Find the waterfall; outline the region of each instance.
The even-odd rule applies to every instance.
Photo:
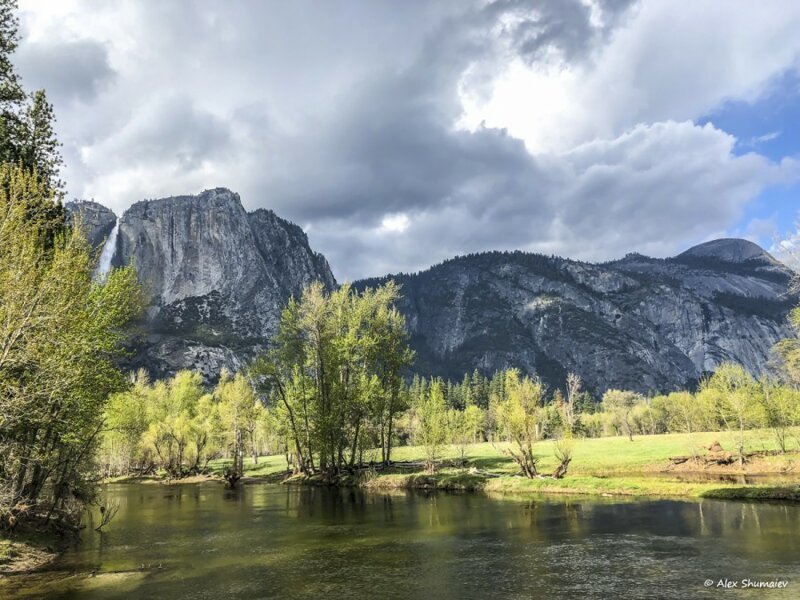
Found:
[[[117,219],[114,226],[104,244],[101,253],[94,277],[99,280],[105,279],[111,268],[112,260],[115,254],[116,249],[119,225],[119,219]]]

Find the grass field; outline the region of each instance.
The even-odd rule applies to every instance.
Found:
[[[693,450],[702,453],[704,448],[717,440],[726,450],[735,451],[736,443],[733,436],[725,432],[703,432],[690,435],[684,434],[669,434],[649,436],[636,436],[632,442],[626,437],[607,437],[576,440],[570,474],[605,475],[646,472],[663,470],[667,465],[671,456],[692,454]],[[512,460],[503,453],[504,444],[481,443],[468,446],[466,456],[470,464],[480,469],[503,473],[513,473],[518,470]],[[775,450],[776,445],[769,431],[757,430],[747,433],[747,450]],[[540,470],[545,473],[553,470],[558,462],[553,454],[553,441],[544,441],[535,445],[535,453],[540,457]],[[392,458],[399,461],[424,459],[424,449],[414,446],[395,448]],[[458,448],[450,446],[444,450],[443,459],[453,459],[458,457]],[[771,473],[781,470],[770,468]]]
[[[556,480],[551,478],[529,479],[517,476],[518,467],[503,451],[503,444],[478,443],[467,446],[465,456],[468,464],[463,468],[443,466],[433,476],[422,472],[394,471],[370,473],[357,479],[346,478],[340,483],[358,485],[373,489],[428,488],[463,490],[483,490],[496,493],[563,493],[644,496],[679,496],[800,500],[800,452],[758,458],[743,471],[737,466],[706,470],[700,473],[666,472],[671,456],[700,453],[713,442],[718,441],[726,450],[735,451],[736,443],[733,435],[722,432],[704,432],[693,434],[671,434],[635,437],[632,442],[625,437],[613,437],[578,440],[575,445],[573,459],[567,478]],[[245,478],[281,480],[286,472],[284,456],[259,457],[257,465],[251,457],[245,460]],[[780,484],[739,484],[721,480],[712,473],[725,475],[752,474],[781,475]],[[758,430],[747,433],[747,451],[776,450],[770,431]],[[541,473],[551,473],[557,463],[551,442],[542,442],[536,445]],[[423,447],[404,446],[393,449],[393,461],[422,462],[425,456]],[[443,447],[441,459],[446,464],[460,457],[460,449],[454,446]],[[211,462],[212,472],[220,475],[227,461],[221,460]],[[314,483],[319,481],[294,478],[296,482]]]

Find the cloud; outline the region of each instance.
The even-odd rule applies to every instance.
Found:
[[[221,158],[230,151],[231,136],[228,123],[214,114],[196,107],[191,98],[179,95],[170,97],[159,97],[141,107],[125,125],[101,141],[85,149],[83,155],[84,161],[91,165],[102,159],[103,168],[122,168],[131,163],[142,166],[151,165],[157,166],[171,161],[186,171],[196,170],[204,161],[212,161]]]
[[[793,231],[784,234],[783,238],[776,242],[771,249],[778,259],[782,261],[800,275],[800,220]]]
[[[520,181],[501,177],[487,190],[479,190],[463,199],[426,207],[408,215],[409,225],[400,236],[382,236],[379,229],[355,228],[339,220],[313,230],[311,238],[332,249],[332,264],[348,264],[350,276],[364,272],[377,275],[387,271],[408,271],[451,256],[479,250],[520,248],[545,253],[553,253],[589,260],[615,259],[631,251],[660,256],[675,254],[690,244],[723,234],[730,223],[735,222],[748,201],[767,185],[798,176],[800,165],[791,159],[777,165],[756,154],[738,156],[733,153],[734,138],[710,125],[700,127],[688,122],[667,122],[637,127],[617,138],[594,141],[562,155],[526,159],[532,164]],[[351,252],[346,239],[358,239],[357,251]]]
[[[790,158],[775,163],[755,152],[739,155],[735,138],[711,124],[700,126],[694,121],[730,99],[757,100],[775,75],[798,67],[800,8],[790,2],[752,10],[746,3],[707,2],[688,10],[679,3],[654,0],[634,5],[626,1],[575,0],[409,3],[382,2],[221,4],[204,0],[163,3],[75,1],[52,15],[41,4],[30,5],[24,21],[34,44],[90,43],[102,49],[112,75],[75,87],[92,93],[58,92],[79,102],[56,106],[69,167],[66,176],[72,195],[91,196],[119,211],[136,200],[225,185],[239,192],[247,208],[267,207],[307,228],[312,245],[327,256],[339,280],[423,268],[457,253],[518,248],[602,261],[633,250],[662,256],[731,229],[749,202],[768,186],[798,178],[798,164]],[[41,85],[59,87],[57,75],[44,73]],[[18,63],[24,76],[33,77],[35,63]]]
[[[86,40],[64,41],[29,43],[23,42],[18,49],[14,59],[17,67],[24,75],[24,83],[27,87],[35,89],[46,88],[51,100],[61,105],[75,101],[86,103],[95,98],[102,88],[112,81],[115,74],[109,63],[105,47],[96,41]]]

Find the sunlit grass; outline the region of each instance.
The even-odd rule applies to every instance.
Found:
[[[549,493],[640,496],[741,498],[799,500],[798,486],[789,482],[781,487],[765,485],[744,485],[717,481],[687,481],[671,475],[651,476],[656,472],[664,471],[669,464],[669,458],[677,455],[702,454],[715,440],[731,453],[736,451],[736,435],[724,432],[703,432],[692,434],[668,434],[651,436],[614,437],[575,440],[573,459],[567,477],[557,480],[551,478],[529,479],[518,476],[519,468],[505,452],[506,443],[478,443],[468,445],[465,450],[466,466],[458,466],[462,448],[447,445],[441,449],[440,466],[434,475],[418,470],[378,470],[360,478],[347,476],[342,479],[343,484],[357,484],[375,490],[414,488],[430,488],[456,490],[484,490],[491,493],[514,494]],[[282,480],[287,471],[287,463],[283,454],[244,459],[245,478]],[[771,472],[800,471],[800,454],[794,453],[766,457],[761,459]],[[772,434],[768,429],[747,432],[746,449],[750,451],[778,449]],[[552,440],[535,444],[535,453],[539,458],[539,471],[546,475],[553,471],[557,464]],[[396,463],[422,463],[425,459],[425,449],[418,446],[401,446],[393,449],[392,460]],[[217,459],[209,463],[211,475],[218,476],[232,463],[232,459]]]
[[[725,449],[733,452],[736,448],[735,435],[725,432],[702,432],[693,434],[669,434],[645,436],[637,436],[631,441],[626,437],[611,437],[579,439],[575,442],[573,459],[570,469],[570,474],[599,475],[635,473],[666,468],[670,457],[678,455],[689,455],[694,451],[700,453],[714,441],[718,441]],[[466,458],[470,465],[496,473],[516,473],[517,467],[505,452],[506,444],[479,443],[467,446]],[[747,431],[747,450],[775,450],[777,446],[771,433],[766,430]],[[558,462],[554,455],[554,442],[544,441],[535,445],[534,452],[540,459],[540,470],[544,472],[552,471]],[[393,449],[392,458],[397,461],[422,461],[425,457],[424,449],[416,446],[404,446]],[[442,459],[453,460],[460,456],[457,446],[446,446],[442,452]]]
[[[287,463],[284,455],[272,455],[268,456],[261,456],[256,461],[251,457],[244,458],[244,477],[267,477],[287,471]],[[217,459],[209,462],[208,468],[212,474],[221,476],[225,468],[232,466],[233,459]]]

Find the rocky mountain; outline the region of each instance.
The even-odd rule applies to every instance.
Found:
[[[318,279],[331,289],[336,283],[325,258],[312,250],[302,229],[267,210],[245,211],[238,195],[221,187],[196,195],[141,201],[131,206],[120,218],[112,266],[134,263],[150,301],[134,347],[135,353],[129,366],[146,368],[157,378],[183,368],[199,369],[208,379],[215,379],[221,367],[237,368],[269,339],[276,329],[281,310],[291,296],[300,294],[305,286]],[[72,214],[96,209],[86,203],[69,203]]]
[[[756,374],[767,368],[774,343],[791,334],[785,316],[798,299],[788,293],[792,272],[754,243],[736,238],[703,243],[671,259],[654,259],[633,253],[615,262],[595,264],[520,252],[491,252],[454,258],[415,275],[404,274],[356,282],[355,288],[377,285],[392,277],[402,285],[400,308],[407,317],[417,355],[416,372],[456,379],[476,368],[487,374],[511,365],[539,375],[550,385],[561,385],[567,372],[575,370],[595,393],[614,386],[647,392],[689,387],[725,360],[734,360]],[[138,202],[119,218],[114,248],[105,248],[113,266],[133,262],[151,298],[129,366],[144,366],[157,378],[181,368],[195,368],[213,381],[222,366],[238,368],[274,334],[282,308],[291,295],[299,295],[304,286],[318,279],[331,289],[337,285],[325,258],[311,249],[304,231],[267,210],[245,211],[237,194],[221,188],[199,194]],[[118,222],[115,214],[95,202],[69,203],[71,214],[79,213],[88,238],[99,248]]]
[[[610,263],[594,264],[519,252],[492,252],[455,258],[417,274],[390,276],[403,286],[401,308],[408,320],[419,373],[458,378],[475,367],[487,374],[510,365],[539,374],[549,385],[562,386],[567,371],[578,372],[588,387],[597,393],[613,387],[650,392],[689,387],[725,360],[738,361],[754,374],[764,371],[771,357],[771,347],[780,339],[791,334],[785,316],[798,299],[788,293],[792,272],[754,243],[738,239],[725,239],[701,244],[671,259],[655,259],[635,254]],[[377,285],[391,277],[356,282],[358,288]]]
[[[102,245],[109,235],[117,221],[117,217],[111,210],[100,204],[93,201],[75,201],[67,203],[68,214],[72,219],[79,215],[81,227],[87,239],[93,247],[97,248]]]

